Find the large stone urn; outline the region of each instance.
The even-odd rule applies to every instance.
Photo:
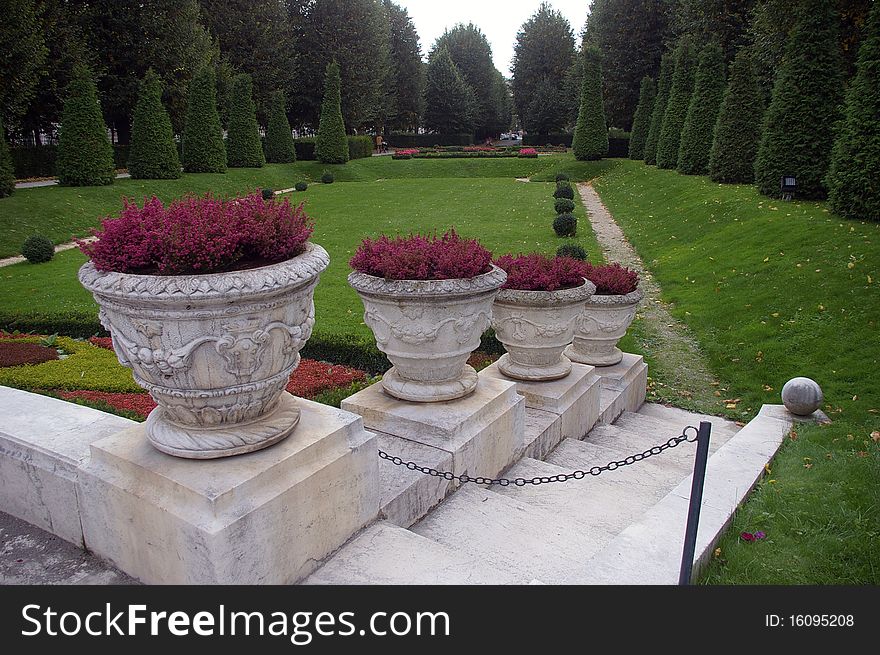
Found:
[[[321,246],[307,242],[305,252],[290,260],[254,269],[215,274],[160,276],[98,271],[90,261],[81,267],[78,278],[99,304],[101,324],[110,332],[118,361],[132,369],[135,381],[147,390],[159,406],[147,417],[146,430],[149,441],[160,451],[180,457],[202,459],[222,457],[260,450],[289,436],[299,420],[299,411],[292,396],[284,391],[290,375],[300,362],[299,352],[309,338],[314,324],[313,294],[321,272],[329,265],[329,256]]]
[[[359,293],[365,308],[364,320],[373,332],[379,349],[386,354],[393,365],[383,376],[382,384],[386,392],[399,399],[420,402],[434,402],[451,400],[468,395],[476,388],[478,378],[475,370],[467,364],[468,356],[479,346],[481,335],[490,323],[493,300],[508,276],[494,264],[490,272],[466,279],[426,280],[388,280],[358,272],[350,273],[348,283]]]
[[[502,289],[496,297],[493,306],[492,325],[498,338],[508,352],[498,360],[498,368],[505,376],[526,381],[542,381],[563,378],[571,372],[571,361],[562,353],[573,340],[576,319],[582,314],[584,302],[595,292],[594,283],[586,281],[579,287],[549,291]]]
[[[571,361],[596,366],[608,366],[616,364],[622,360],[623,354],[617,346],[618,341],[624,336],[635,316],[638,305],[644,294],[639,288],[625,295],[592,295],[584,305],[583,311],[576,321],[573,343],[565,350],[565,354]]]

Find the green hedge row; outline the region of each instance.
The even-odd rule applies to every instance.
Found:
[[[431,147],[436,145],[447,146],[468,146],[474,143],[472,134],[426,134],[404,133],[391,133],[385,140],[391,146],[397,148],[422,147]]]
[[[370,157],[373,153],[373,138],[369,136],[348,136],[349,158],[354,159]],[[294,140],[294,145],[297,161],[313,161],[317,160],[315,153],[315,137],[305,137]]]
[[[57,145],[45,145],[38,147],[11,147],[10,150],[16,179],[36,177],[56,177]],[[129,152],[129,145],[118,145],[113,145],[114,161],[116,168],[127,168]],[[180,148],[178,143],[178,152]]]
[[[523,136],[522,143],[525,146],[562,145],[566,147],[571,147],[573,138],[573,134],[567,133],[551,133],[546,135],[534,134],[526,134]]]

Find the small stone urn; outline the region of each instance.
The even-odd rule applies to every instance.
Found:
[[[595,290],[594,283],[586,281],[579,287],[549,291],[502,289],[494,300],[492,323],[497,338],[504,346],[507,352],[498,361],[499,370],[508,377],[526,381],[541,381],[558,379],[567,376],[572,370],[571,361],[562,353],[573,340],[576,321],[583,311],[583,305]]]
[[[99,304],[101,323],[111,334],[118,361],[132,369],[135,381],[147,390],[159,406],[149,414],[146,423],[147,439],[160,451],[183,458],[205,459],[223,457],[259,450],[288,437],[299,421],[299,411],[292,396],[284,391],[290,375],[300,362],[299,352],[311,335],[314,319],[313,293],[321,273],[330,262],[324,248],[308,242],[304,253],[286,261],[254,269],[213,274],[160,276],[98,271],[90,261],[81,267],[78,278]]]
[[[563,353],[572,361],[595,366],[608,366],[616,364],[622,360],[623,354],[617,346],[618,341],[624,336],[635,316],[638,305],[643,297],[643,293],[639,288],[625,295],[593,295],[585,302],[583,311],[576,322],[573,343]]]
[[[474,392],[478,379],[476,371],[467,364],[468,357],[479,346],[481,336],[490,323],[493,300],[508,276],[504,271],[493,265],[491,271],[471,278],[434,280],[390,280],[354,271],[347,279],[360,296],[365,308],[364,320],[373,332],[378,347],[394,365],[383,375],[382,384],[386,392],[399,399],[418,402],[437,402],[460,398]]]

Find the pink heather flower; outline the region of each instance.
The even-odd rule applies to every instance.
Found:
[[[506,289],[548,291],[576,287],[584,284],[588,264],[584,262],[570,257],[553,257],[537,253],[524,255],[515,255],[506,254],[496,259],[494,263],[507,272],[508,278],[502,288]]]
[[[757,540],[763,539],[767,536],[766,535],[763,531],[758,531],[754,533],[754,535],[755,539],[759,539]]]
[[[518,152],[522,155],[536,155],[538,151],[534,148],[521,148]]]
[[[588,265],[585,276],[596,285],[595,295],[624,295],[636,290],[638,286],[639,277],[637,272],[623,267],[619,264],[614,263],[609,265],[596,266]]]
[[[740,536],[740,537],[743,541],[750,542],[754,542],[756,539],[756,535],[753,534],[749,532],[742,532]]]

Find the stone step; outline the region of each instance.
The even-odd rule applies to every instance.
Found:
[[[564,519],[554,512],[547,512],[529,504],[482,488],[466,485],[453,494],[412,529],[415,533],[443,544],[468,557],[474,558],[511,575],[520,583],[528,583],[535,580],[548,584],[554,584],[566,579],[576,583],[578,576],[570,573],[602,547],[613,536],[598,528]]]
[[[709,421],[712,425],[712,438],[725,434],[733,435],[741,428],[734,422],[721,417],[691,412],[678,408],[655,403],[646,403],[639,409],[638,414],[662,420],[675,422],[684,425],[694,424],[697,428],[700,421]]]
[[[542,459],[562,440],[561,427],[561,417],[557,414],[537,409],[525,407],[525,428],[523,457],[531,457]]]
[[[481,558],[441,544],[382,520],[365,529],[337,552],[320,568],[305,580],[304,584],[386,585],[499,584],[512,584],[521,580],[488,564]]]
[[[585,442],[607,447],[617,450],[623,449],[629,454],[633,454],[643,452],[655,446],[663,444],[665,440],[652,441],[651,437],[641,433],[635,433],[614,425],[597,425],[587,436],[584,440]],[[687,472],[692,471],[696,447],[686,444],[682,444],[651,457],[656,457],[658,461],[673,463],[677,467]]]
[[[654,443],[662,443],[673,437],[681,435],[684,428],[690,424],[697,428],[700,421],[690,420],[670,420],[660,419],[638,413],[626,411],[619,416],[614,425],[618,427],[637,434],[643,435],[645,439]],[[692,434],[693,430],[688,432]]]
[[[612,424],[617,418],[626,408],[626,395],[623,390],[601,387],[600,392],[599,406],[600,410],[598,423]]]

